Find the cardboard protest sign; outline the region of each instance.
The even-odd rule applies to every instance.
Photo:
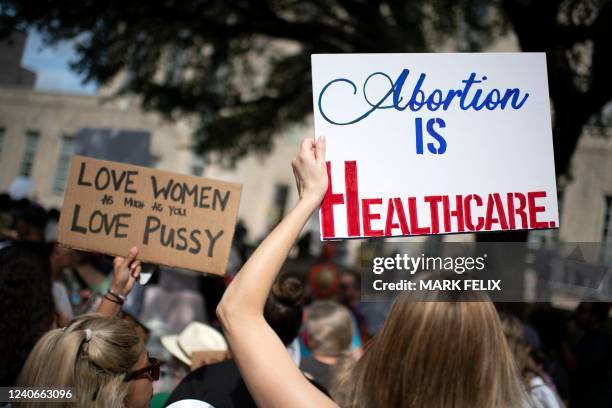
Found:
[[[235,226],[242,185],[183,175],[136,166],[76,156],[72,162],[59,224],[59,243],[70,247],[116,255],[125,256],[133,245],[139,248],[138,259],[158,264],[223,275],[226,267]]]
[[[330,185],[320,209],[321,239],[328,239],[436,234],[525,229],[558,228],[557,199],[545,54],[541,53],[511,53],[463,54],[345,54],[312,56],[312,75],[315,132],[317,136],[326,135]]]

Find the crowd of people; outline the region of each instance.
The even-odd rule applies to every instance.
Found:
[[[59,211],[45,209],[31,200],[0,196],[0,336],[3,352],[0,356],[0,387],[73,387],[76,399],[62,406],[103,407],[249,407],[327,407],[612,407],[612,347],[608,327],[608,303],[582,303],[573,315],[539,304],[519,318],[501,311],[480,292],[431,291],[417,302],[402,293],[390,306],[360,303],[360,273],[334,267],[332,245],[321,255],[325,268],[313,269],[314,273],[302,274],[283,267],[305,224],[322,200],[329,183],[325,163],[325,139],[305,139],[293,164],[300,201],[250,254],[241,242],[233,246],[237,273],[225,278],[200,276],[198,283],[200,318],[187,322],[162,322],[175,328],[174,332],[157,339],[165,351],[164,362],[149,355],[153,338],[141,292],[154,290],[159,277],[142,287],[141,276],[149,266],[140,264],[137,247],[125,248],[125,256],[113,258],[66,248],[55,242]],[[171,389],[161,389],[155,384],[163,376],[171,376]],[[40,407],[38,402],[19,402],[8,406]],[[179,272],[168,271],[165,279],[173,279]]]

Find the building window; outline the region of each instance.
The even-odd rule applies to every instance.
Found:
[[[199,157],[193,154],[192,153],[191,160],[191,161],[189,170],[191,174],[195,176],[200,177],[203,175],[205,167],[204,166],[204,161],[202,157]]]
[[[606,197],[606,203],[605,210],[603,227],[602,234],[602,242],[607,243],[612,243],[612,195]]]
[[[25,149],[22,160],[19,175],[26,177],[30,177],[32,172],[33,165],[35,156],[39,142],[40,136],[39,132],[33,131],[28,131],[26,134],[26,140]]]
[[[62,138],[60,154],[58,159],[56,172],[53,187],[53,192],[59,195],[63,194],[67,180],[69,172],[72,155],[74,154],[74,138],[70,136],[65,136]]]
[[[289,186],[286,184],[276,184],[274,189],[274,193],[272,205],[270,209],[268,218],[270,223],[269,227],[273,227],[277,225],[283,218],[285,214],[285,208],[288,200]]]
[[[278,215],[278,223],[284,218],[285,212],[286,207],[288,199],[289,187],[287,184],[277,184],[275,187],[275,192],[274,205],[278,210],[279,214]]]
[[[0,128],[0,155],[1,157],[4,142],[5,138],[5,128],[1,127]]]
[[[202,176],[204,171],[204,167],[196,164],[191,166],[191,174],[195,176],[201,177]]]
[[[192,163],[190,167],[190,171],[191,175],[195,176],[200,177],[202,176],[204,172],[204,168],[203,164],[197,163]]]

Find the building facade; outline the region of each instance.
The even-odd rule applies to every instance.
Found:
[[[154,113],[146,113],[141,110],[136,100],[125,98],[113,98],[103,94],[94,96],[70,94],[57,92],[42,92],[34,89],[35,74],[20,66],[25,42],[24,35],[16,35],[16,41],[0,44],[1,59],[4,63],[0,77],[0,191],[8,191],[16,179],[27,180],[32,184],[31,197],[48,207],[61,207],[65,184],[74,150],[75,134],[80,130],[86,128],[128,131],[144,131],[150,134],[151,160],[154,167],[164,170],[199,175],[203,172],[202,160],[195,158],[191,151],[191,139],[192,127],[188,120],[169,123]],[[129,140],[126,140],[126,149],[130,149]]]
[[[587,127],[582,135],[572,160],[571,172],[560,196],[560,240],[571,242],[604,242],[612,245],[612,129],[595,129]]]
[[[185,123],[169,124],[153,114],[145,114],[137,107],[126,104],[122,101],[104,101],[101,97],[64,94],[52,92],[41,92],[30,89],[1,87],[0,92],[0,190],[7,191],[17,177],[28,178],[33,182],[32,195],[45,206],[61,206],[65,182],[68,174],[69,164],[73,154],[74,134],[83,127],[125,130],[145,130],[151,134],[151,154],[155,168],[184,173],[192,173],[195,160],[191,151],[191,128]],[[130,147],[127,139],[125,149]]]

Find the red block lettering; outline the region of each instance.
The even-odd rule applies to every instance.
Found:
[[[385,236],[391,236],[394,229],[399,228],[401,229],[402,235],[408,235],[409,231],[403,207],[402,203],[400,198],[394,198],[388,200],[388,205],[386,222],[385,229]],[[399,224],[393,222],[395,211],[397,213]]]
[[[383,230],[373,230],[371,227],[371,221],[374,220],[380,219],[381,215],[378,213],[374,213],[374,214],[370,212],[370,205],[379,205],[383,203],[381,197],[376,199],[362,199],[362,204],[364,232],[364,236],[383,236]]]
[[[439,222],[438,205],[442,200],[442,196],[426,196],[424,199],[425,202],[429,203],[430,207],[431,223],[431,234],[435,234],[439,233]]]
[[[536,206],[535,202],[536,198],[546,198],[546,191],[539,191],[537,192],[528,192],[528,204],[529,220],[531,228],[546,228],[549,226],[547,222],[541,222],[537,221],[537,213],[544,212],[545,208],[544,206]]]
[[[339,204],[344,204],[344,196],[340,193],[333,193],[332,187],[331,168],[331,163],[326,161],[328,177],[328,189],[321,204],[321,226],[323,238],[335,238],[335,228],[334,221],[333,206]]]
[[[427,234],[431,231],[429,227],[418,227],[418,218],[416,201],[416,197],[408,197],[408,205],[410,221],[410,228],[413,235],[418,235]]]
[[[359,204],[358,188],[357,169],[356,161],[345,161],[345,181],[347,213],[347,228],[348,236],[352,237],[356,236],[360,236]]]
[[[499,223],[502,230],[507,230],[508,227],[501,198],[498,193],[492,193],[494,194],[489,194],[488,199],[486,213],[485,226],[485,230],[491,230],[494,223]],[[493,212],[495,209],[499,218],[493,217]]]
[[[462,232],[466,229],[464,228],[463,205],[463,198],[460,194],[455,197],[456,205],[456,210],[450,210],[449,197],[447,196],[443,196],[443,202],[442,200],[444,219],[444,228],[445,232],[451,232],[452,228],[451,223],[451,217],[455,217],[457,221],[457,232]]]
[[[464,200],[464,208],[466,225],[469,231],[478,231],[482,229],[484,225],[484,217],[477,217],[477,224],[475,227],[472,221],[471,207],[470,203],[473,199],[475,201],[477,206],[482,207],[483,202],[480,196],[475,194],[471,194],[466,196]]]

